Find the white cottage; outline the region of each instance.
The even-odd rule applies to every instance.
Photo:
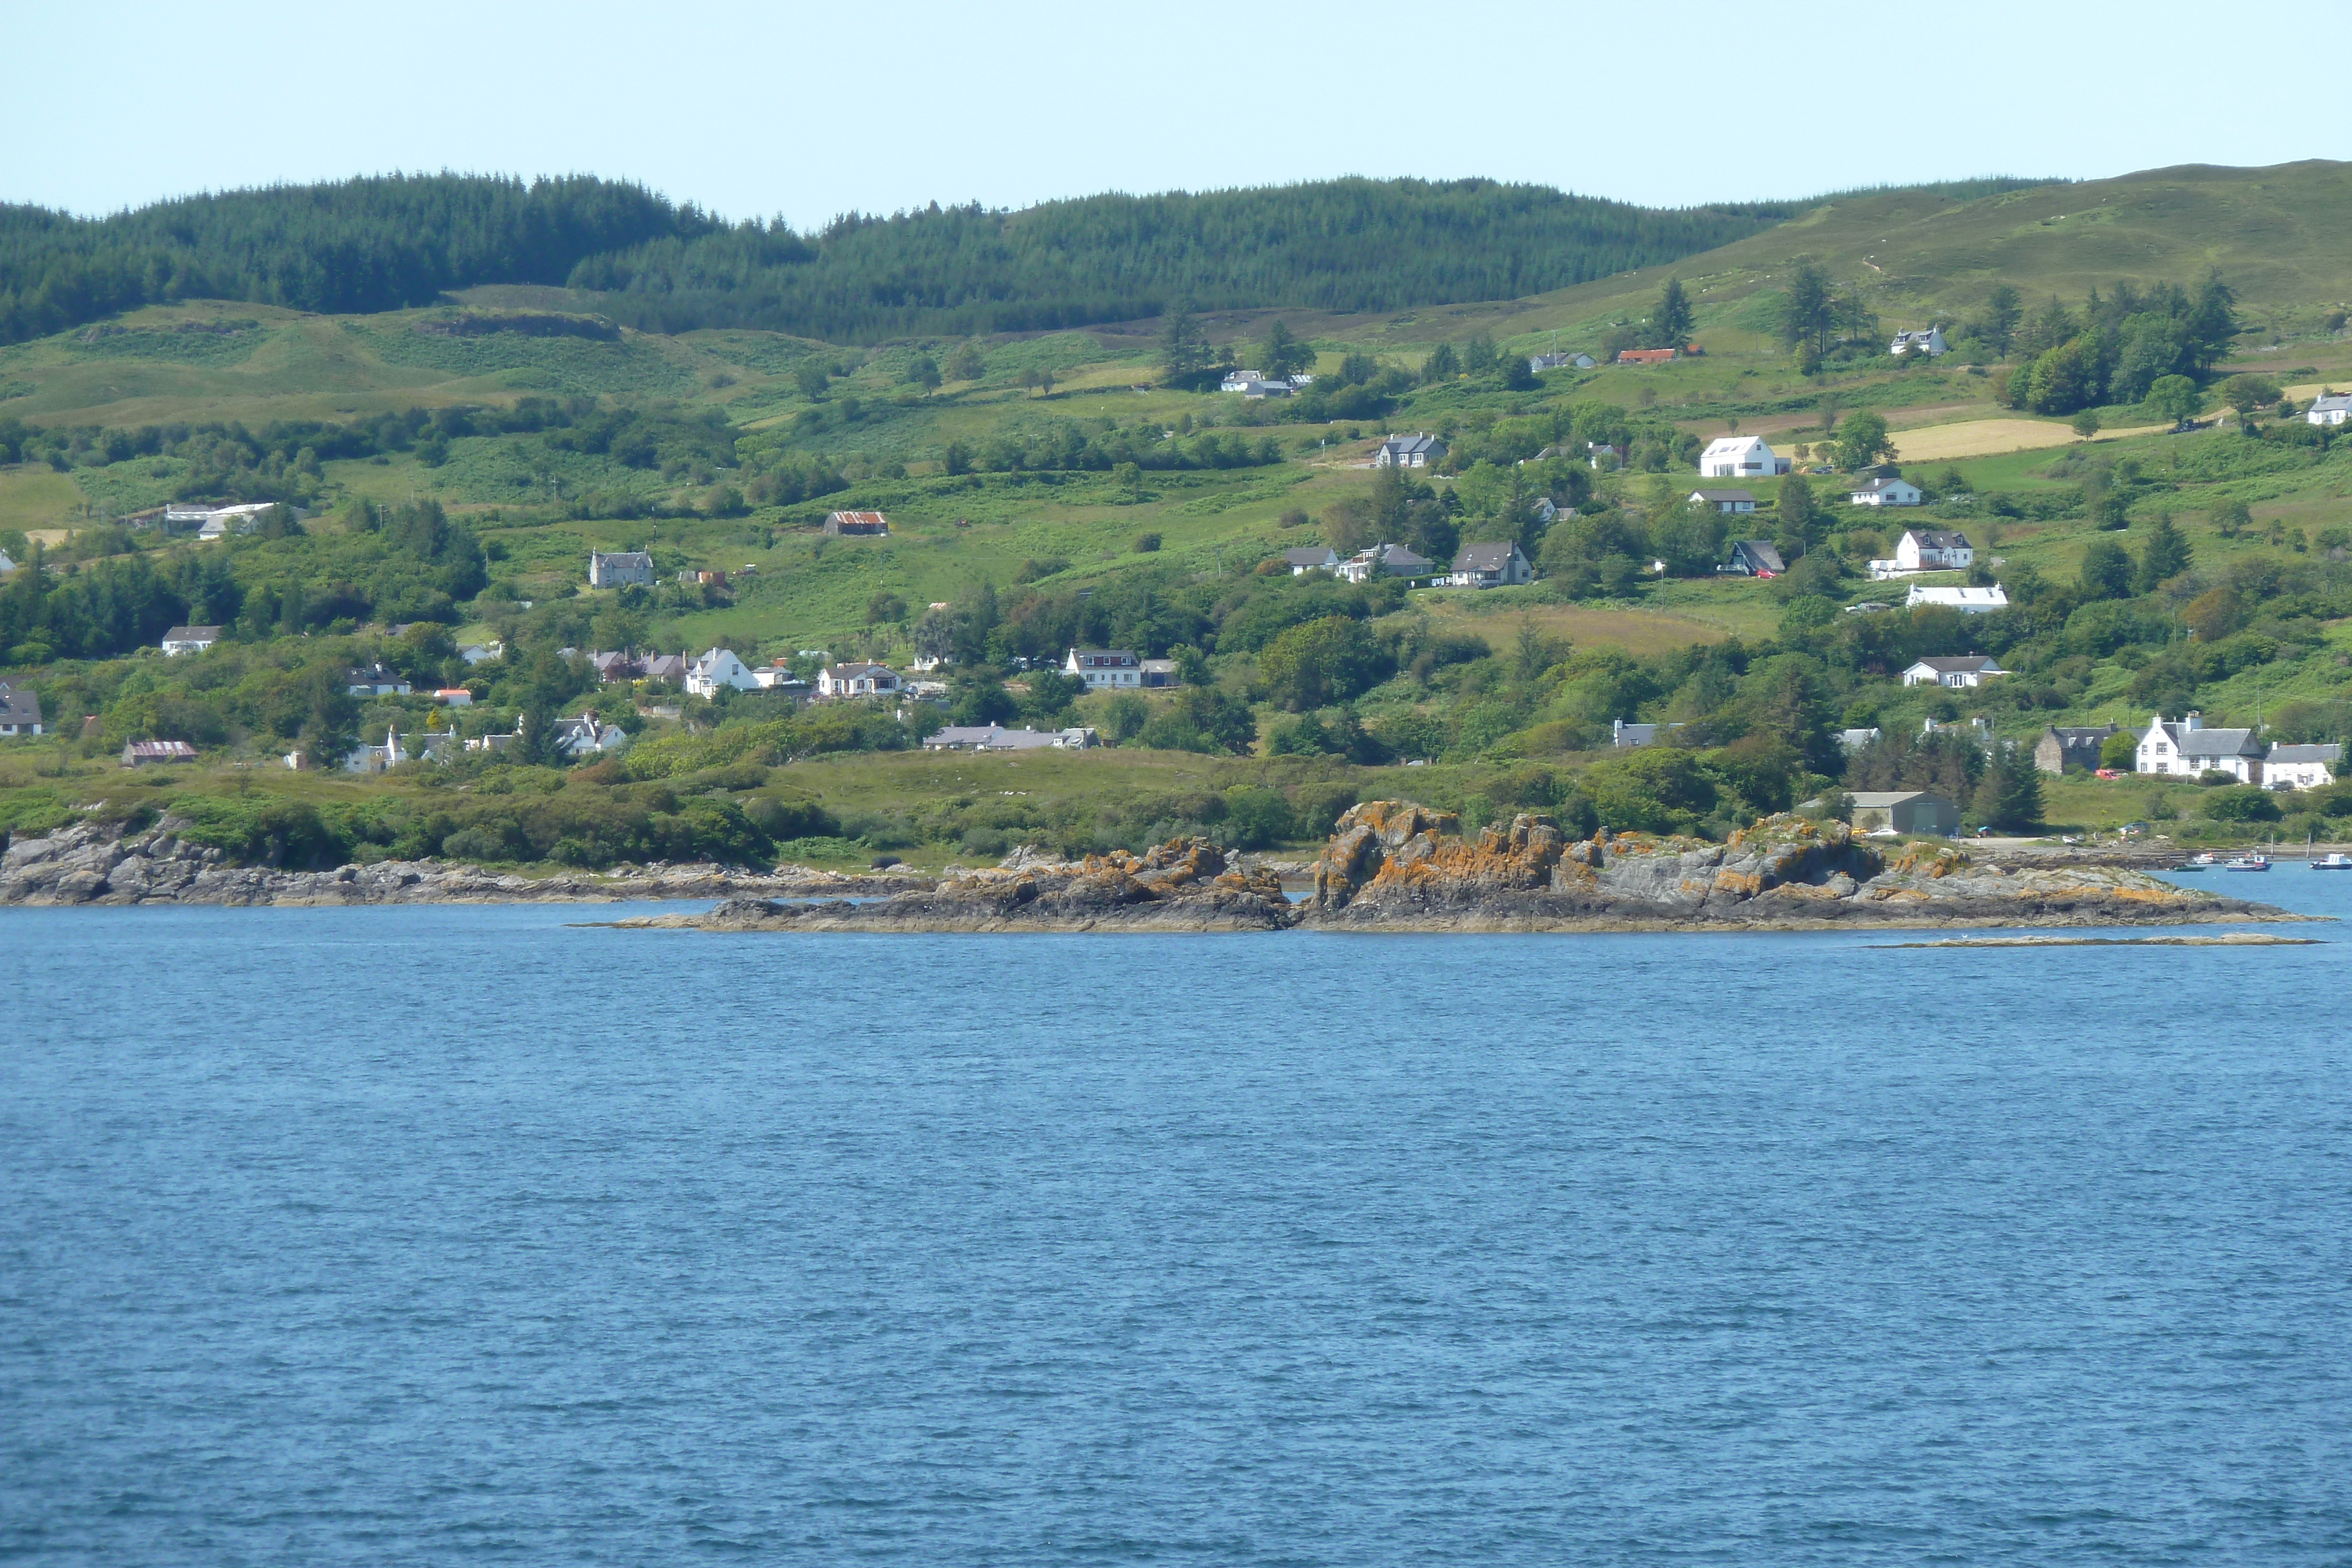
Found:
[[[2167,721],[2158,715],[2140,738],[2136,748],[2136,773],[2194,777],[2210,770],[2228,773],[2242,783],[2261,783],[2264,748],[2250,728],[2207,727],[2199,713],[2191,711],[2180,721]]]
[[[740,691],[754,689],[759,685],[751,668],[730,650],[715,646],[693,661],[687,670],[683,682],[684,689],[690,695],[710,697],[723,685]]]
[[[1778,457],[1761,437],[1727,435],[1714,440],[1703,453],[1698,465],[1702,478],[1736,478],[1785,476],[1790,472],[1790,461]]]

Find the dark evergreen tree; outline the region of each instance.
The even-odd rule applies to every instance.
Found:
[[[1677,277],[1669,277],[1651,321],[1649,333],[1654,348],[1682,347],[1688,343],[1694,326],[1693,316],[1686,294]]]

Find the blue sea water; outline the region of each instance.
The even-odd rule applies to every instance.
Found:
[[[0,1558],[47,1564],[778,1562],[816,1563],[2347,1563],[2352,1553],[2352,1092],[2344,1022],[2346,932],[2309,948],[1919,950],[1882,936],[730,936],[575,928],[604,912],[530,908],[0,911]],[[2229,890],[2352,915],[2352,882],[2287,868]]]

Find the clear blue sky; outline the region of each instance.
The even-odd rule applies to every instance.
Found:
[[[732,216],[777,214],[810,227],[840,212],[975,200],[1001,206],[1111,189],[1210,188],[1338,175],[1496,176],[1656,204],[1798,195],[1846,186],[2000,172],[2095,176],[2189,162],[2248,164],[2352,155],[2352,132],[2330,121],[2339,48],[2240,21],[2215,4],[1696,5],[1175,5],[787,4],[344,6],[218,2],[16,6],[6,20],[12,89],[0,97],[0,198],[94,214],[194,191],[402,169],[595,173],[635,179]]]

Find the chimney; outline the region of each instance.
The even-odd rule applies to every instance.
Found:
[[[2196,710],[2191,710],[2186,714],[2182,723],[2184,732],[2194,732],[2204,728],[2201,718],[2201,714]]]

